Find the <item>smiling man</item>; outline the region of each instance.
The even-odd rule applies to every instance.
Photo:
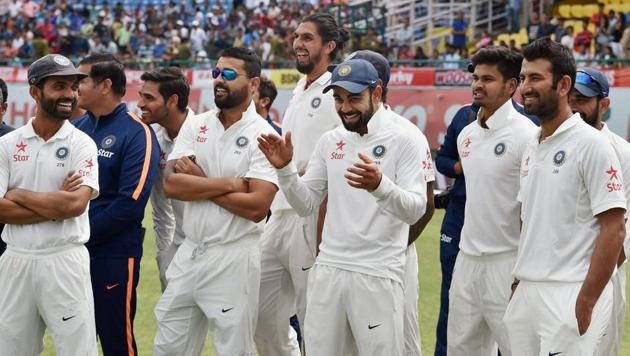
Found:
[[[89,237],[88,205],[99,193],[96,145],[88,136],[74,127],[68,120],[77,104],[78,80],[86,76],[77,71],[68,58],[58,55],[48,55],[34,62],[28,70],[29,93],[38,106],[35,117],[22,127],[0,138],[0,222],[7,224],[1,238],[9,245],[0,259],[0,349],[6,355],[36,355],[42,352],[44,329],[49,328],[58,355],[98,355],[90,274],[90,261],[88,252],[84,245]]]
[[[476,121],[465,127],[458,136],[457,145],[466,184],[467,195],[464,224],[461,234],[460,251],[455,264],[449,298],[448,337],[447,355],[489,355],[496,354],[497,343],[502,356],[511,356],[508,337],[502,319],[509,301],[512,279],[511,272],[514,266],[520,231],[520,204],[516,198],[519,189],[520,165],[524,149],[529,141],[535,137],[536,127],[530,120],[515,109],[511,99],[518,86],[522,55],[502,47],[490,47],[479,50],[472,58],[473,76],[472,88],[473,104],[480,106]]]
[[[598,345],[610,319],[613,298],[610,280],[620,253],[625,234],[624,217],[626,202],[620,163],[608,139],[583,121],[578,113],[573,114],[569,105],[569,95],[575,83],[576,69],[573,57],[567,48],[546,38],[534,41],[524,49],[520,78],[525,111],[538,117],[541,123],[539,135],[529,143],[521,160],[519,200],[522,204],[522,226],[517,259],[514,269],[513,295],[504,317],[513,355],[564,355],[591,356],[596,354]]]
[[[284,139],[271,135],[263,135],[259,140],[259,146],[277,170],[281,187],[293,209],[302,217],[317,212],[324,197],[328,194],[327,218],[324,223],[320,251],[309,277],[305,327],[305,343],[306,355],[344,355],[356,352],[360,355],[403,355],[403,284],[409,225],[418,221],[426,209],[426,185],[424,171],[419,163],[424,159],[428,148],[403,126],[395,123],[392,112],[385,109],[381,102],[382,89],[376,69],[367,61],[360,59],[350,59],[337,66],[332,73],[331,83],[323,91],[334,90],[335,106],[343,125],[326,133],[319,139],[303,176],[299,176],[293,157],[292,135],[288,133]]]

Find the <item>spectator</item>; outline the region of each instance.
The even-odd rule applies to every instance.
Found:
[[[464,48],[467,44],[467,40],[466,31],[468,28],[468,23],[464,19],[464,12],[460,11],[456,13],[455,21],[454,19],[452,27],[452,46],[459,48]]]
[[[402,17],[402,24],[396,32],[395,35],[395,42],[398,46],[407,45],[411,45],[413,38],[413,29],[410,25],[410,21],[408,17]]]
[[[207,40],[206,32],[200,28],[200,23],[196,20],[192,22],[192,29],[190,33],[190,40],[193,53],[196,53],[204,49],[204,45]]]
[[[626,26],[621,39],[620,42],[621,47],[623,56],[623,58],[630,58],[630,21]]]
[[[34,18],[37,14],[39,12],[40,8],[39,4],[34,2],[30,0],[25,0],[22,6],[22,12],[23,16],[25,19],[27,21]]]
[[[594,37],[594,35],[588,28],[589,21],[586,18],[583,22],[583,30],[575,36],[574,43],[574,47],[577,52],[578,46],[582,49],[587,49],[590,51],[591,44]]]
[[[574,35],[573,37],[574,31],[573,26],[567,26],[565,35],[561,38],[560,43],[572,51],[574,48]]]
[[[521,0],[508,0],[506,6],[508,18],[508,30],[513,33],[519,32],[520,28],[520,20]]]
[[[543,37],[550,36],[555,33],[556,29],[556,26],[551,23],[550,20],[550,16],[548,13],[544,12],[543,14],[542,12],[541,22],[538,33],[538,38]]]
[[[478,50],[492,44],[493,39],[489,32],[485,29],[482,33],[481,37],[475,46],[476,50]]]
[[[443,61],[443,69],[459,69],[459,62],[461,59],[461,57],[457,50],[460,49],[456,47],[451,44],[447,44],[446,51],[442,57]]]
[[[540,37],[540,30],[541,24],[538,12],[532,12],[530,16],[530,20],[527,26],[527,32],[529,44],[535,40]]]
[[[590,23],[594,24],[596,27],[600,27],[599,26],[602,21],[606,21],[607,17],[604,10],[605,8],[605,4],[603,3],[599,3],[598,6],[598,12],[592,15],[590,19]]]
[[[44,38],[40,32],[35,32],[33,42],[32,41],[33,47],[33,57],[35,58],[39,58],[44,56],[50,53],[50,49],[48,43],[48,41]]]
[[[560,43],[562,39],[566,34],[567,31],[565,27],[565,20],[562,16],[557,19],[557,24],[554,33],[554,39],[555,41]]]
[[[374,28],[368,28],[366,35],[362,37],[360,41],[360,45],[361,49],[372,50],[378,52],[382,51],[382,44],[379,39]]]
[[[415,63],[415,66],[419,66],[419,67],[428,65],[425,63],[428,59],[427,55],[425,54],[424,49],[422,46],[418,46],[415,53],[414,60],[416,61],[420,61],[419,63]]]

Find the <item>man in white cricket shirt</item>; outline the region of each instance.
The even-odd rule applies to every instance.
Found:
[[[272,216],[265,226],[261,242],[261,254],[262,266],[259,315],[255,338],[259,356],[299,356],[300,352],[295,333],[286,321],[293,315],[297,314],[300,325],[303,330],[306,307],[306,295],[308,275],[315,260],[317,245],[317,222],[320,215],[316,210],[310,216],[300,217],[280,192],[272,204]],[[326,13],[317,13],[303,19],[294,34],[293,50],[296,54],[296,67],[302,73],[307,74],[297,84],[285,113],[282,123],[283,133],[290,132],[295,143],[293,159],[299,173],[303,174],[319,138],[326,132],[340,125],[340,120],[334,108],[334,101],[331,93],[322,93],[324,87],[330,83],[331,74],[327,70],[350,36],[346,30],[338,26],[334,17]],[[325,203],[320,212],[323,217],[325,207]]]
[[[403,285],[405,298],[404,313],[404,356],[421,356],[421,343],[418,312],[418,295],[419,291],[418,274],[419,268],[415,242],[433,216],[434,210],[434,203],[433,184],[435,177],[431,153],[428,148],[421,163],[424,174],[424,179],[426,183],[427,204],[424,215],[414,224],[410,226],[408,244],[406,255],[405,277]],[[360,50],[349,55],[347,59],[363,59],[371,63],[376,69],[383,88],[382,103],[391,116],[394,123],[405,126],[409,132],[414,134],[418,141],[429,147],[427,137],[410,120],[395,113],[387,103],[387,87],[390,77],[390,69],[389,61],[379,53],[369,50]]]
[[[579,114],[585,122],[599,130],[608,138],[616,153],[621,165],[621,170],[624,182],[630,182],[630,143],[621,137],[613,133],[603,121],[603,117],[610,107],[609,86],[607,79],[602,73],[592,67],[577,70],[575,88],[571,93],[569,101],[572,111]],[[617,262],[617,270],[611,278],[613,289],[613,305],[610,323],[599,347],[598,355],[604,356],[613,355],[618,355],[624,328],[626,299],[626,253],[621,253]],[[630,203],[630,189],[625,189],[627,203]],[[624,241],[628,240],[628,234]],[[627,218],[628,210],[625,211]]]
[[[541,121],[541,133],[526,148],[521,165],[521,182],[518,197],[522,204],[522,228],[517,259],[514,269],[514,292],[504,318],[514,356],[551,355],[591,356],[596,354],[598,345],[610,319],[613,298],[610,280],[620,253],[625,234],[624,217],[626,202],[620,163],[610,142],[604,135],[584,122],[577,113],[572,115],[568,99],[577,74],[573,55],[563,46],[545,37],[528,45],[523,52],[524,59],[521,70],[521,92],[526,113],[536,115]]]
[[[73,126],[68,120],[76,108],[79,80],[86,76],[77,71],[69,59],[60,55],[46,55],[32,64],[28,70],[29,92],[37,105],[36,116],[22,127],[0,138],[0,222],[7,224],[1,236],[8,246],[0,261],[0,352],[6,355],[39,355],[43,349],[43,337],[46,327],[50,331],[57,355],[97,355],[94,304],[91,285],[89,254],[84,244],[90,237],[88,214],[89,201],[98,195],[98,174],[96,145],[88,136]]]
[[[166,288],[167,282],[165,276],[166,270],[178,248],[184,240],[183,221],[184,202],[176,199],[170,199],[165,196],[162,184],[168,156],[172,151],[178,134],[185,120],[196,115],[188,106],[189,85],[181,70],[175,67],[163,67],[142,74],[140,79],[144,82],[139,92],[138,106],[142,111],[142,121],[152,127],[156,135],[160,148],[160,159],[156,182],[152,187],[151,196],[152,214],[156,240],[157,260],[162,291]]]
[[[276,133],[256,112],[252,97],[258,85],[261,72],[261,61],[252,50],[241,48],[228,48],[222,52],[213,71],[215,102],[218,108],[188,119],[183,124],[165,170],[164,190],[167,197],[185,201],[183,224],[185,236],[184,242],[178,249],[166,273],[168,285],[155,309],[158,326],[154,347],[154,355],[199,355],[206,337],[198,330],[210,327],[217,356],[255,356],[254,333],[257,318],[260,277],[260,263],[259,240],[262,230],[261,221],[266,217],[277,189],[276,173],[254,142],[259,135]]]
[[[385,355],[400,356],[403,352],[403,284],[409,225],[415,223],[423,215],[426,204],[426,185],[420,163],[427,149],[404,126],[392,124],[391,114],[381,104],[382,87],[378,85],[378,74],[369,62],[359,59],[351,59],[334,68],[330,85],[323,90],[334,89],[335,106],[344,126],[324,134],[318,142],[304,175],[300,179],[296,166],[292,161],[292,137],[288,132],[285,140],[273,135],[263,135],[259,140],[259,146],[277,170],[280,185],[290,204],[302,217],[316,212],[324,196],[328,194],[327,217],[324,224],[319,254],[309,277],[305,331],[306,354],[335,356],[356,352],[360,355]]]
[[[520,232],[520,204],[517,200],[520,174],[520,164],[525,147],[536,136],[537,128],[530,120],[515,109],[511,99],[518,87],[522,55],[506,48],[493,46],[479,50],[472,58],[473,81],[471,86],[474,104],[480,106],[476,121],[465,127],[458,136],[457,147],[466,181],[467,196],[464,222],[460,243],[460,252],[456,260],[449,296],[449,311],[447,333],[447,353],[452,356],[479,355],[497,355],[497,345],[503,356],[511,356],[508,336],[502,320],[510,297],[511,274],[516,258]]]

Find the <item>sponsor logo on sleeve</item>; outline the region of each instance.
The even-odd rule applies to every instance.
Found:
[[[619,171],[610,166],[610,169],[605,172],[608,176],[608,182],[606,186],[608,192],[622,191],[623,189],[623,184],[621,183],[619,178],[617,174]]]

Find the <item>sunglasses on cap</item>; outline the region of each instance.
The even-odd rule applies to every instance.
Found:
[[[604,97],[608,96],[607,92],[603,90],[603,86],[598,80],[587,73],[582,71],[577,71],[576,74],[576,84],[580,84],[588,86],[594,84],[592,83],[596,84],[599,89],[600,93],[599,96]]]
[[[214,79],[218,78],[220,74],[222,78],[222,79],[226,81],[232,81],[234,80],[239,76],[244,74],[238,74],[235,70],[227,68],[221,69],[217,67],[215,67],[212,71],[212,75],[213,79]]]

